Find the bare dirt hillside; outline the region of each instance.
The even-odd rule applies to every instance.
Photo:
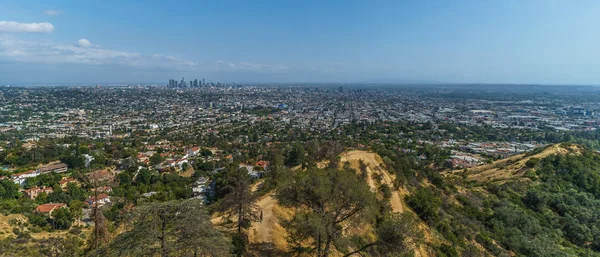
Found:
[[[379,174],[382,178],[382,182],[389,186],[390,188],[394,188],[393,182],[395,177],[384,169],[383,168],[383,162],[380,156],[376,153],[356,150],[344,153],[341,156],[341,163],[350,162],[351,167],[357,170],[359,169],[359,163],[361,159],[367,166],[368,177],[367,178],[369,185],[374,192],[378,190],[378,186],[374,180],[372,174]],[[401,194],[400,190],[393,190],[390,202],[393,212],[403,212],[404,209]]]
[[[376,153],[366,151],[356,150],[347,152],[341,154],[340,162],[343,163],[348,162],[352,168],[359,170],[359,163],[361,159],[367,166],[368,178],[368,183],[373,191],[378,190],[372,175],[375,174],[379,174],[382,178],[381,182],[386,184],[393,189],[394,187],[393,183],[395,176],[386,170],[385,171],[382,158]],[[398,190],[393,190],[391,200],[390,198],[390,203],[393,212],[400,213],[406,211],[410,211],[410,209],[406,208],[403,199],[409,193],[405,188],[401,188]],[[439,241],[433,235],[428,227],[423,222],[419,226],[424,233],[426,242],[434,242]],[[420,257],[426,257],[431,255],[427,248],[427,246],[423,244],[417,249],[415,249],[414,255]]]
[[[279,222],[280,218],[289,218],[292,214],[290,210],[280,206],[272,193],[270,193],[260,198],[257,203],[263,213],[263,217],[262,221],[252,222],[249,231],[249,237],[250,245],[249,254],[253,256],[285,256],[287,251],[286,232]],[[391,188],[393,188],[394,175],[385,170],[381,157],[376,153],[364,151],[351,151],[341,154],[341,164],[348,162],[353,169],[359,170],[359,163],[361,159],[367,165],[368,179],[368,183],[373,191],[378,191],[378,183],[374,180],[372,175],[376,174],[381,176],[381,183],[385,183]],[[408,192],[405,188],[393,191],[390,203],[393,212],[399,213],[410,210],[406,208],[403,201],[404,197]],[[426,241],[431,242],[438,241],[427,226],[424,223],[419,225],[425,231]],[[432,256],[425,245],[421,245],[420,249],[415,249],[415,256]],[[367,234],[371,233],[372,228],[365,228],[361,230],[360,234]],[[260,181],[253,186],[252,191],[256,191],[262,182]],[[215,224],[223,221],[217,215],[213,220]],[[300,166],[292,169],[297,172],[301,172]],[[337,256],[335,252],[331,256]]]

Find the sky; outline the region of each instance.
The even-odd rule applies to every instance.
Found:
[[[351,82],[414,83],[422,82],[465,83],[557,84],[600,85],[600,0],[459,1],[433,0],[310,1],[281,0],[211,1],[52,1],[0,0],[0,84],[49,83],[167,83],[168,79],[199,78],[215,81],[244,83]]]

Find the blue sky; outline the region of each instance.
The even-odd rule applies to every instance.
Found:
[[[600,84],[600,1],[556,1],[552,0],[504,1],[275,1],[17,1],[0,0],[0,84],[21,83],[104,83],[166,82],[169,78],[201,78],[229,82],[349,82],[372,81],[386,82],[431,81],[457,83]]]

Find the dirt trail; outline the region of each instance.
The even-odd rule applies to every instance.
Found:
[[[394,212],[402,213],[404,211],[402,201],[400,196],[400,192],[398,190],[394,190],[392,193],[390,201],[393,213]],[[393,181],[395,180],[387,171],[383,170],[382,171],[380,167],[375,169],[380,169],[379,173],[382,175],[383,182],[387,185],[392,189],[394,188]]]
[[[251,229],[249,234],[249,238],[251,242],[256,243],[273,242],[274,238],[274,232],[275,228],[278,224],[277,218],[273,214],[273,208],[277,203],[276,199],[273,198],[272,195],[266,195],[257,202],[257,204],[263,212],[263,217],[262,221],[251,222]]]
[[[286,211],[278,205],[277,201],[274,197],[273,192],[260,198],[256,203],[262,212],[262,220],[252,222],[248,234],[251,245],[251,252],[253,256],[277,256],[286,250],[287,246],[285,229],[279,224],[279,217],[287,215]],[[257,191],[262,183],[258,182],[250,189],[254,192]]]

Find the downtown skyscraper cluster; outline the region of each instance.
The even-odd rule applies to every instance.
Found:
[[[186,81],[183,77],[182,80],[178,81],[174,79],[170,79],[168,84],[168,88],[191,88],[209,86],[213,86],[214,84],[215,83],[209,82],[207,83],[204,78],[200,80],[196,79],[188,81]]]

